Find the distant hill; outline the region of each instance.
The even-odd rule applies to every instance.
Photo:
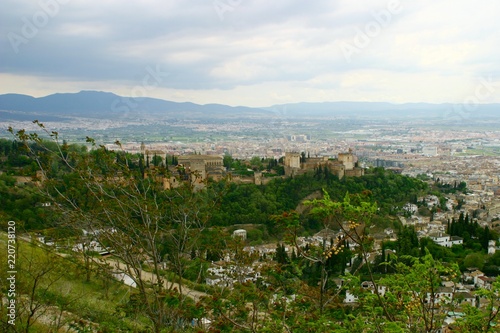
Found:
[[[188,102],[182,103],[175,102],[152,98],[139,98],[123,97],[109,92],[89,91],[83,91],[76,93],[60,93],[38,98],[26,95],[14,94],[8,94],[0,95],[0,118],[7,117],[17,120],[24,119],[26,114],[61,117],[86,117],[108,119],[118,116],[137,117],[160,117],[165,116],[179,118],[205,118],[220,117],[229,118],[236,117],[261,116],[269,114],[269,112],[261,109],[245,107],[235,107],[218,104],[201,105]]]
[[[381,118],[463,118],[467,119],[472,118],[476,120],[481,117],[492,118],[490,117],[500,118],[500,104],[479,104],[470,106],[458,104],[446,103],[441,104],[421,103],[415,103],[395,104],[383,102],[324,102],[322,103],[299,103],[275,105],[265,109],[270,110],[280,110],[280,112],[289,116],[322,116],[324,117],[332,115],[350,117]]]
[[[481,104],[468,107],[462,105],[418,103],[395,104],[380,102],[335,102],[313,103],[297,103],[276,105],[265,108],[253,108],[241,106],[234,107],[220,104],[209,104],[203,105],[187,102],[181,103],[152,98],[139,98],[123,97],[109,92],[91,91],[83,91],[76,93],[60,93],[38,98],[26,95],[16,94],[8,94],[0,95],[0,120],[19,120],[34,119],[58,121],[73,117],[112,119],[117,117],[134,119],[141,118],[151,118],[160,119],[164,118],[193,119],[268,117],[283,116],[289,118],[322,117],[357,117],[378,119],[409,118],[439,118],[443,120],[457,118],[477,120],[483,118],[500,117],[500,104]]]

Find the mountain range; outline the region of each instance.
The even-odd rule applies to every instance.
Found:
[[[273,117],[278,115],[294,118],[317,117],[342,117],[383,118],[429,118],[458,117],[470,119],[500,118],[500,104],[481,104],[467,105],[446,103],[442,104],[416,103],[395,104],[382,102],[337,102],[281,104],[262,108],[256,108],[241,106],[231,106],[220,104],[207,104],[203,105],[187,102],[182,103],[147,97],[136,98],[119,96],[110,92],[90,91],[81,91],[77,93],[59,93],[37,98],[31,96],[18,94],[6,94],[0,95],[0,121],[17,120],[29,120],[38,119],[42,121],[62,121],[66,119],[76,117],[106,119],[112,119],[117,117],[134,119],[141,118],[158,118],[195,119],[260,118]]]

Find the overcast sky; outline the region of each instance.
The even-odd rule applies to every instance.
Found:
[[[460,103],[472,99],[479,103],[500,102],[500,0],[469,1],[465,0],[312,0],[152,0],[130,1],[106,0],[2,0],[0,7],[0,93],[21,93],[39,97],[58,92],[77,92],[81,90],[102,90],[133,97],[146,96],[176,101],[189,101],[202,104],[219,103],[232,105],[265,106],[292,102],[361,101]]]

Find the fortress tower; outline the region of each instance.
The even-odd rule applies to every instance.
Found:
[[[320,157],[308,157],[303,160],[300,158],[302,157],[300,153],[290,152],[286,152],[284,161],[285,173],[286,176],[290,177],[308,172],[312,172],[320,168],[327,168],[340,179],[344,177],[358,177],[364,175],[364,169],[356,166],[357,161],[357,157],[353,154],[351,149],[346,153],[338,153],[338,159],[330,159],[326,156]]]
[[[339,153],[338,156],[338,161],[342,163],[344,166],[346,171],[347,170],[353,170],[355,166],[355,157],[352,153],[352,149],[348,149],[350,150],[346,153]]]
[[[300,153],[292,152],[285,152],[284,165],[285,171],[285,175],[290,177],[291,176],[295,175],[301,168],[301,157]]]

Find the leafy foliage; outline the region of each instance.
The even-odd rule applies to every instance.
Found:
[[[369,169],[364,177],[338,179],[327,170],[319,168],[311,173],[291,178],[275,177],[265,185],[206,182],[203,190],[195,189],[192,183],[180,181],[180,187],[166,189],[162,179],[172,176],[170,165],[176,165],[175,157],[163,161],[157,156],[145,162],[140,155],[108,150],[88,137],[88,149],[60,142],[58,133],[48,131],[37,122],[47,137],[19,130],[14,141],[0,141],[0,162],[5,173],[0,176],[0,194],[4,203],[2,217],[21,221],[28,230],[55,227],[45,231],[55,238],[77,239],[82,236],[74,230],[89,229],[101,244],[113,250],[115,269],[128,273],[137,285],[135,292],[116,307],[116,316],[133,322],[136,330],[162,331],[260,332],[434,332],[441,328],[448,310],[458,305],[439,292],[443,279],[456,284],[460,273],[458,268],[480,261],[493,272],[500,266],[500,255],[486,257],[480,253],[496,235],[489,230],[480,228],[466,215],[450,223],[449,232],[465,239],[465,247],[443,248],[427,238],[418,238],[415,229],[406,226],[398,228],[398,241],[383,242],[381,251],[376,255],[374,238],[370,234],[371,227],[384,228],[391,226],[394,215],[402,213],[402,206],[433,190],[423,181],[395,174],[380,168]],[[490,291],[478,291],[488,302],[485,309],[464,306],[465,317],[456,323],[462,331],[489,331],[496,321],[500,286],[495,283]],[[59,280],[64,268],[53,266],[55,259],[24,270],[35,278],[21,281],[23,290],[29,291],[31,283],[39,281],[42,288],[31,297],[33,307],[40,301],[58,304],[65,299],[48,288]],[[225,259],[222,267],[232,267],[233,287],[210,287],[210,293],[200,297],[192,297],[184,278],[203,285],[210,262]],[[278,175],[283,171],[279,161],[255,158],[247,162],[224,156],[224,166],[238,173],[268,170],[269,174]],[[265,240],[277,240],[275,255],[266,257],[245,249],[245,245],[254,245]],[[337,233],[318,242],[302,243],[299,239],[320,230]],[[229,236],[232,229],[241,224],[253,225],[248,231],[248,242]],[[119,331],[126,328],[113,321],[103,320],[96,315],[92,319],[100,323],[103,331]],[[103,282],[111,276],[106,264],[82,268],[103,276]],[[38,177],[40,187],[19,184],[15,176]],[[246,276],[249,266],[261,274],[251,283]],[[89,328],[84,322],[75,322],[73,329],[83,331]],[[355,304],[344,304],[347,294],[357,298]],[[50,208],[36,206],[48,199],[55,204]],[[166,281],[165,275],[177,280],[177,285]],[[460,183],[455,190],[465,191]],[[449,187],[438,184],[444,192]],[[183,180],[180,165],[177,170]]]

